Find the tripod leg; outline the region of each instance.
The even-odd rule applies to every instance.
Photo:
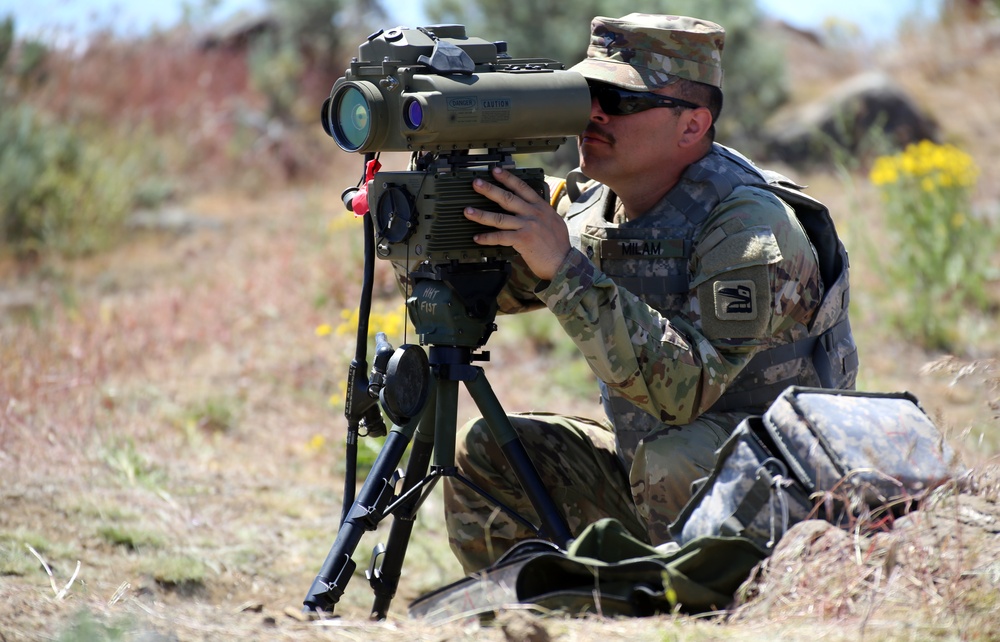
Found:
[[[374,569],[369,580],[375,595],[371,615],[372,620],[382,620],[386,618],[389,607],[398,586],[405,554],[414,524],[421,497],[421,493],[413,493],[412,497],[393,511],[393,519],[383,558],[378,568]],[[407,464],[401,495],[405,494],[412,489],[426,477],[434,447],[434,440],[436,417],[433,395],[417,429]]]
[[[373,530],[384,516],[382,512],[393,496],[393,478],[413,433],[412,424],[409,429],[396,427],[391,430],[347,517],[341,525],[334,543],[304,601],[304,610],[331,612],[343,594],[356,566],[351,558],[365,531]]]
[[[538,473],[504,410],[481,370],[477,376],[466,381],[466,385],[519,480],[530,502],[540,517],[543,535],[564,549],[573,537],[562,513],[543,484]]]
[[[458,391],[458,381],[454,379],[442,379],[437,382],[435,403],[434,407],[436,415],[435,430],[435,443],[434,464],[437,468],[450,469],[455,466],[455,443],[457,427]]]

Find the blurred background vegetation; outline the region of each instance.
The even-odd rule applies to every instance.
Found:
[[[83,49],[58,49],[40,40],[16,40],[14,19],[6,17],[0,32],[0,194],[3,216],[2,239],[9,250],[25,256],[56,252],[77,255],[104,249],[120,238],[126,217],[134,208],[155,206],[183,192],[228,184],[255,190],[313,179],[325,173],[326,141],[317,139],[317,108],[364,35],[384,25],[388,13],[378,0],[269,0],[266,14],[233,20],[210,31],[204,29],[219,2],[210,1],[189,7],[181,26],[140,39],[124,39],[109,32],[96,34]],[[549,57],[570,65],[585,56],[591,16],[659,10],[662,3],[652,1],[590,0],[574,3],[541,0],[530,3],[430,0],[425,7],[431,22],[457,22],[468,25],[469,34],[507,40],[514,57]],[[762,16],[752,0],[683,0],[670,8],[725,23],[728,31],[726,109],[741,116],[722,121],[722,137],[737,146],[752,146],[755,132],[787,95],[781,50],[753,33]],[[109,67],[123,72],[108,76]],[[572,145],[563,153],[574,157]]]

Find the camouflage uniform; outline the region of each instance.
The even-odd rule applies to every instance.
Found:
[[[560,210],[566,218],[573,247],[551,282],[540,282],[519,261],[500,301],[503,313],[548,307],[583,353],[599,382],[608,420],[601,423],[552,415],[519,415],[511,418],[547,488],[565,511],[573,534],[600,517],[617,517],[633,535],[657,544],[671,540],[668,528],[690,496],[692,482],[709,474],[720,446],[743,417],[761,411],[787,384],[820,385],[821,379],[810,355],[817,333],[838,327],[836,355],[851,354],[854,345],[846,321],[846,262],[838,279],[829,279],[836,294],[828,304],[816,250],[792,208],[768,189],[766,175],[733,151],[716,144],[706,156],[687,168],[679,183],[644,215],[625,221],[613,191],[598,183],[572,184]],[[574,68],[588,77],[638,90],[664,86],[677,77],[720,86],[723,30],[715,24],[689,18],[632,14],[622,19],[594,18],[588,58]],[[517,541],[532,534],[459,483],[445,484],[446,519],[452,546],[467,572],[482,568]],[[460,431],[456,459],[461,472],[533,521],[539,522],[482,419]],[[856,362],[840,360],[834,386],[852,387]]]

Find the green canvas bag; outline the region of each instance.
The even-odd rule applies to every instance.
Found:
[[[547,541],[531,540],[518,543],[492,566],[417,599],[409,606],[409,616],[437,623],[492,613],[513,607],[562,612],[573,615],[598,614],[609,616],[646,616],[680,610],[691,614],[725,608],[731,601],[736,590],[767,553],[745,538],[702,537],[681,547],[671,544],[658,549],[636,539],[616,520],[608,518],[589,525],[565,552]]]

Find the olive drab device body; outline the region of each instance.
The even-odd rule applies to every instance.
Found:
[[[463,25],[440,25],[413,29],[400,27],[376,32],[365,41],[322,107],[322,127],[347,152],[412,152],[415,156],[408,171],[379,171],[367,187],[368,202],[375,224],[378,257],[405,266],[408,272],[422,264],[465,263],[508,258],[514,251],[507,247],[479,246],[471,238],[486,227],[464,218],[463,207],[498,207],[471,189],[474,178],[495,182],[488,169],[499,164],[532,186],[540,194],[547,196],[543,170],[515,168],[511,154],[552,151],[587,127],[591,102],[587,81],[578,73],[564,70],[561,62],[538,58],[514,59],[506,54],[506,44],[467,36]]]
[[[590,92],[586,81],[580,73],[564,71],[562,63],[546,59],[516,59],[506,56],[506,44],[467,36],[462,25],[441,25],[415,29],[399,28],[377,32],[361,45],[344,76],[336,82],[322,110],[323,126],[343,150],[351,152],[393,151],[449,151],[500,148],[521,152],[552,150],[585,128],[590,112]]]

